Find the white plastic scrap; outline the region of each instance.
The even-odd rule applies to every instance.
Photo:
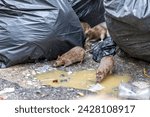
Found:
[[[73,73],[74,72],[70,71],[66,73],[69,75]]]
[[[98,83],[96,84],[95,84],[91,86],[90,87],[88,90],[94,92],[100,91],[100,90],[104,89],[104,87]]]
[[[0,91],[0,95],[13,92],[15,91],[15,88],[6,88]]]
[[[138,88],[142,89],[150,87],[150,84],[148,82],[140,81],[136,81],[132,83],[133,85],[138,87]]]

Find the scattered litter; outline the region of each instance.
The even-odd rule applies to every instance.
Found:
[[[0,95],[13,92],[15,91],[15,88],[6,88],[0,91]]]
[[[136,81],[132,83],[133,85],[138,87],[138,88],[142,89],[150,87],[150,84],[148,82],[140,81]]]
[[[65,74],[61,74],[60,77],[63,78],[65,77]]]
[[[92,71],[95,69],[90,68],[87,70]]]
[[[31,81],[27,81],[28,86],[29,85],[33,85],[33,82]]]
[[[34,69],[38,72],[36,73],[41,73],[48,72],[50,68],[50,66],[49,65],[45,65],[42,67],[38,67],[40,68]]]
[[[46,85],[54,87],[62,87],[73,88],[83,90],[87,90],[91,87],[90,86],[95,84],[96,78],[96,71],[94,70],[83,70],[74,72],[70,75],[67,74],[67,71],[58,70],[54,70],[49,72],[37,75],[36,77],[42,85]],[[117,96],[117,91],[114,91],[114,88],[117,87],[118,89],[119,84],[123,82],[127,82],[132,78],[126,75],[122,76],[124,75],[118,76],[120,75],[110,75],[99,84],[104,87],[104,89],[100,91],[99,91],[95,93],[104,94],[112,94],[116,96]],[[58,80],[58,83],[53,83],[53,80]],[[100,87],[98,88],[100,88],[99,90],[102,88]],[[67,70],[70,71],[72,70]]]
[[[69,82],[67,81],[71,78],[68,78],[65,74],[61,74],[60,77],[61,78],[60,81],[61,83],[65,82]]]
[[[84,93],[80,92],[77,92],[77,95],[81,96],[79,97],[84,97],[85,96]]]
[[[150,87],[146,88],[140,89],[138,87],[128,83],[121,83],[119,87],[119,91],[118,96],[122,98],[128,99],[143,100],[149,100],[150,98]]]
[[[102,90],[104,87],[98,83],[96,84],[95,84],[91,86],[90,87],[88,90],[94,92],[96,92]]]
[[[60,81],[61,83],[66,82],[68,82],[68,79],[61,79]]]
[[[74,72],[70,71],[66,73],[69,75],[73,73]]]
[[[53,83],[58,83],[58,80],[53,80]]]

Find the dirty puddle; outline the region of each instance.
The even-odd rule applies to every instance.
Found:
[[[37,75],[36,78],[41,81],[42,85],[48,85],[54,87],[66,87],[80,89],[87,90],[93,85],[95,85],[95,77],[96,71],[94,70],[85,70],[74,72],[69,72],[57,70],[53,70],[53,71]],[[100,84],[101,88],[100,91],[95,92],[99,95],[108,95],[112,97],[116,97],[117,95],[118,87],[120,83],[128,82],[131,78],[127,75],[121,76],[115,75],[111,75],[104,79]]]

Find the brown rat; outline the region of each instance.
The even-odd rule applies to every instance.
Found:
[[[102,26],[99,24],[94,27],[89,29],[85,32],[86,40],[87,41],[96,40],[101,39],[101,41],[103,41],[107,34],[107,29]]]
[[[58,57],[54,64],[55,67],[63,66],[64,64],[65,67],[77,62],[81,62],[81,64],[84,59],[85,54],[85,50],[81,47],[77,46],[73,48],[72,49],[65,53],[61,56],[58,56]]]
[[[113,56],[107,56],[102,58],[99,66],[96,73],[96,82],[100,82],[109,75],[112,74],[113,66],[114,68],[114,60]]]

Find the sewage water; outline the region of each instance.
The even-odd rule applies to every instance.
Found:
[[[88,89],[91,85],[95,84],[96,78],[96,71],[94,70],[84,70],[71,73],[63,71],[57,70],[55,70],[50,72],[41,74],[36,76],[37,79],[40,80],[43,85],[48,85],[54,87],[68,87],[72,88],[88,90]],[[121,76],[115,75],[111,75],[109,76],[103,80],[100,84],[101,85],[105,88],[101,90],[96,93],[101,94],[107,95],[116,96],[117,91],[117,87],[118,87],[120,83],[128,82],[130,79],[131,78],[127,75]]]

